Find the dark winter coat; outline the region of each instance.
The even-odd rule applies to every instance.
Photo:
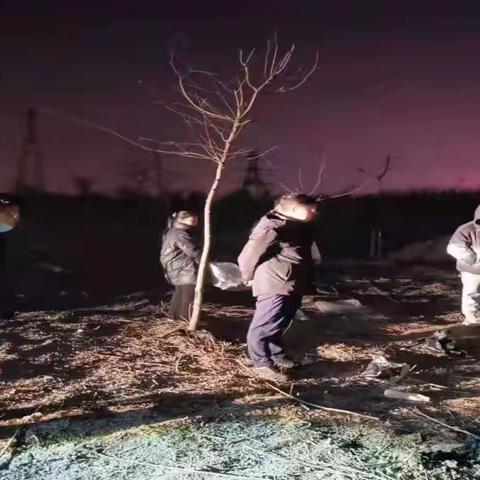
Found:
[[[5,271],[6,257],[6,245],[5,236],[2,234],[0,234],[0,282],[3,275],[4,269]]]
[[[195,284],[197,276],[201,253],[200,249],[193,233],[194,229],[186,225],[178,224],[168,230],[164,235],[161,249],[160,260],[166,277],[169,283],[176,285]]]
[[[314,242],[314,229],[311,224],[286,218],[277,212],[271,211],[260,220],[252,231],[248,241],[238,259],[239,266],[245,281],[253,280],[253,295],[275,295],[306,294],[312,291],[317,267],[320,263],[321,259],[317,246]]]
[[[11,288],[11,281],[8,274],[6,266],[7,261],[6,242],[6,234],[0,234],[0,319],[1,321],[2,312],[6,307],[6,303],[8,299],[8,294]]]

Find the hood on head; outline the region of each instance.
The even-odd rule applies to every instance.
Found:
[[[480,204],[476,209],[475,211],[474,218],[475,223],[480,229]]]

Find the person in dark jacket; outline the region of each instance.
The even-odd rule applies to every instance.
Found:
[[[198,245],[195,234],[195,230],[198,224],[198,217],[194,212],[186,211],[181,211],[172,215],[169,226],[163,237],[160,259],[167,281],[176,287],[170,306],[170,317],[173,319],[189,319],[191,306],[193,302],[199,263],[201,255],[201,251]]]
[[[317,204],[314,198],[303,194],[292,194],[281,197],[273,210],[263,217],[252,230],[248,241],[237,260],[245,282],[251,282],[254,296],[257,300],[255,313],[247,335],[247,347],[256,373],[261,377],[281,383],[289,379],[280,370],[294,367],[295,363],[285,355],[282,337],[294,318],[297,311],[301,305],[302,296],[314,289],[315,269],[320,260],[319,252],[314,240],[314,231],[311,222],[317,215]]]
[[[0,319],[12,313],[12,288],[11,281],[7,272],[7,244],[6,239],[8,232],[18,226],[20,218],[20,211],[18,206],[10,199],[4,195],[0,195]]]

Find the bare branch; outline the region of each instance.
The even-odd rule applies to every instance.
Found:
[[[264,158],[270,153],[278,149],[280,147],[276,146],[273,146],[261,153],[257,154],[257,158],[259,159],[263,159]]]
[[[219,127],[214,124],[211,124],[211,128],[218,134],[223,142],[227,142],[227,138],[225,134],[226,133],[226,129],[223,129]]]
[[[194,110],[195,110],[202,114],[205,114],[215,119],[226,121],[230,121],[229,117],[210,110],[206,107],[205,103],[209,103],[203,98],[201,99],[200,104],[196,103],[192,96],[188,91],[186,87],[184,77],[175,66],[173,54],[171,58],[170,64],[177,77],[179,87],[183,96]]]
[[[386,162],[385,166],[383,170],[377,177],[377,178],[380,183],[387,174],[389,170],[391,162],[391,157],[389,156],[387,156]]]
[[[324,158],[323,157],[320,167],[317,179],[317,181],[313,188],[310,192],[309,195],[311,195],[315,194],[316,190],[320,187],[323,180],[323,174],[326,169],[327,164],[326,163],[326,159]]]
[[[204,160],[211,160],[207,157],[197,152],[182,147],[177,150],[168,150],[152,148],[148,147],[121,134],[112,129],[103,126],[90,121],[85,120],[66,114],[58,112],[45,108],[39,108],[39,110],[54,116],[90,127],[109,134],[118,138],[127,143],[149,152],[162,153],[166,155],[187,156],[191,158],[196,158]],[[177,147],[179,146],[173,142],[167,142],[162,145],[171,145]],[[160,144],[162,142],[156,142]]]
[[[243,60],[243,52],[241,49],[239,52],[239,61],[244,70],[244,76],[246,84],[255,92],[257,89],[252,83],[250,77],[249,63],[253,54],[255,50],[252,50],[248,56],[246,60]],[[243,98],[243,94],[241,86],[240,85],[240,90]]]
[[[367,179],[364,183],[357,187],[353,188],[353,189],[343,193],[330,196],[327,196],[323,199],[329,199],[327,200],[339,198],[347,196],[350,196],[362,190],[369,184],[372,182],[372,179]]]
[[[277,34],[275,31],[274,34],[273,41],[274,45],[274,49],[271,64],[270,73],[270,77],[273,77],[273,74],[276,63],[276,60],[278,52],[278,41]]]
[[[269,59],[270,53],[270,40],[268,40],[267,43],[267,48],[265,56],[264,67],[264,78],[268,77],[267,76],[267,72]]]
[[[302,86],[311,76],[315,74],[315,73],[318,69],[319,63],[319,52],[316,52],[315,60],[314,64],[310,70],[295,84],[292,86],[287,88],[285,87],[280,87],[280,88],[275,91],[279,93],[284,93],[288,91],[292,91]]]
[[[298,190],[296,189],[291,189],[281,182],[277,182],[286,192],[290,194],[297,193],[298,193]]]
[[[225,94],[226,93],[232,94],[233,89],[228,87],[226,83],[222,82],[218,77],[218,75],[212,72],[205,70],[189,69],[189,72],[190,76],[197,74],[203,75],[207,76],[214,85],[217,85],[223,87],[221,88],[225,90]]]
[[[182,118],[182,120],[187,121],[191,124],[196,124],[200,126],[204,125],[203,124],[199,117],[198,118],[185,112],[184,112],[175,106],[170,106],[166,108]],[[184,105],[179,105],[182,107],[187,107]]]
[[[235,114],[232,106],[222,92],[224,90],[227,95],[232,95],[234,90],[225,83],[218,79],[217,75],[209,71],[189,69],[188,77],[188,81],[184,82],[185,86],[203,94],[209,94],[214,95],[219,98],[222,104],[226,106],[232,116]],[[207,77],[214,87],[211,88],[207,88],[192,79],[194,75],[202,75]],[[220,112],[215,108],[211,108],[216,113]],[[198,93],[196,95],[198,99]]]
[[[243,60],[243,51],[241,48],[239,51],[240,62],[242,66],[247,65],[249,64],[252,58],[254,53],[255,53],[255,49],[252,49],[245,60]]]
[[[305,189],[302,178],[302,172],[300,168],[298,172],[299,174],[299,182],[300,188],[303,190],[301,191],[305,190]]]

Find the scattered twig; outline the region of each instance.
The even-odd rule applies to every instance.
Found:
[[[367,280],[366,283],[367,283],[380,294],[383,296],[384,296],[394,303],[400,304],[401,302],[398,301],[393,298],[385,292],[380,289],[376,286],[374,285],[372,281]]]
[[[17,428],[13,435],[10,439],[7,444],[2,450],[0,453],[0,458],[1,458],[11,445],[18,435],[24,425],[36,414],[43,404],[43,401],[36,409],[33,413],[27,416],[23,421]]]
[[[438,331],[445,330],[452,328],[452,324],[448,324],[450,325],[447,325],[431,327],[416,329],[412,329],[404,331],[405,332],[400,333],[401,336],[404,336],[417,333],[420,334],[424,333],[427,334]]]
[[[287,393],[267,382],[264,383],[276,391],[284,396],[294,400],[305,405],[322,410],[339,413],[347,414],[361,417],[370,419],[379,420],[377,417],[375,417],[346,410],[339,409],[321,406],[295,397]]]
[[[451,426],[447,424],[429,416],[422,412],[417,409],[412,409],[413,412],[430,420],[438,424],[443,426],[448,429],[470,436],[478,440],[480,440],[480,436],[474,434],[466,430],[457,427]]]
[[[274,452],[260,450],[248,445],[242,445],[242,447],[250,450],[256,453],[266,456],[271,456],[272,454],[280,459],[298,463],[303,466],[311,469],[313,468],[332,473],[341,473],[344,475],[351,477],[355,480],[358,479],[358,475],[369,478],[378,478],[377,476],[346,465],[341,465],[334,467],[324,462],[312,462],[304,459],[294,458]],[[390,478],[388,477],[382,477],[383,478]]]
[[[311,403],[293,396],[276,387],[268,382],[263,382],[268,386],[279,393],[285,397],[289,398],[296,401],[304,406],[311,407],[322,410],[353,415],[371,419],[380,420],[376,417],[375,417],[346,410],[332,408],[328,407],[320,406],[321,405]],[[238,364],[248,371],[248,368],[241,362],[238,359],[237,362]]]
[[[425,382],[419,379],[409,378],[409,380],[423,386],[431,386],[439,388],[439,389],[450,390],[450,388],[449,387],[438,384],[433,383]]]
[[[460,394],[475,396],[478,396],[478,391],[470,391],[461,390],[438,384],[429,382],[425,382],[419,379],[411,378],[410,376],[409,380],[416,383],[422,385],[420,386],[425,386],[434,387],[441,390],[446,390]]]
[[[186,326],[183,324],[181,324],[171,329],[164,333],[157,336],[158,339],[163,339],[169,336],[182,330],[185,330],[186,332]]]
[[[159,464],[148,462],[143,462],[138,460],[130,459],[125,459],[115,456],[106,454],[99,452],[94,452],[98,455],[109,459],[114,460],[121,462],[125,462],[148,466],[153,467],[166,469],[173,470],[183,473],[190,473],[208,476],[213,476],[233,479],[234,478],[244,480],[264,480],[264,477],[255,477],[240,475],[216,472],[205,470],[199,470]]]
[[[15,439],[23,426],[23,424],[21,424],[16,430],[14,433],[14,434],[7,443],[7,444],[2,450],[0,453],[0,459],[8,449]]]
[[[182,354],[180,354],[175,364],[175,371],[178,375],[179,371],[179,366],[181,359],[185,356]]]

